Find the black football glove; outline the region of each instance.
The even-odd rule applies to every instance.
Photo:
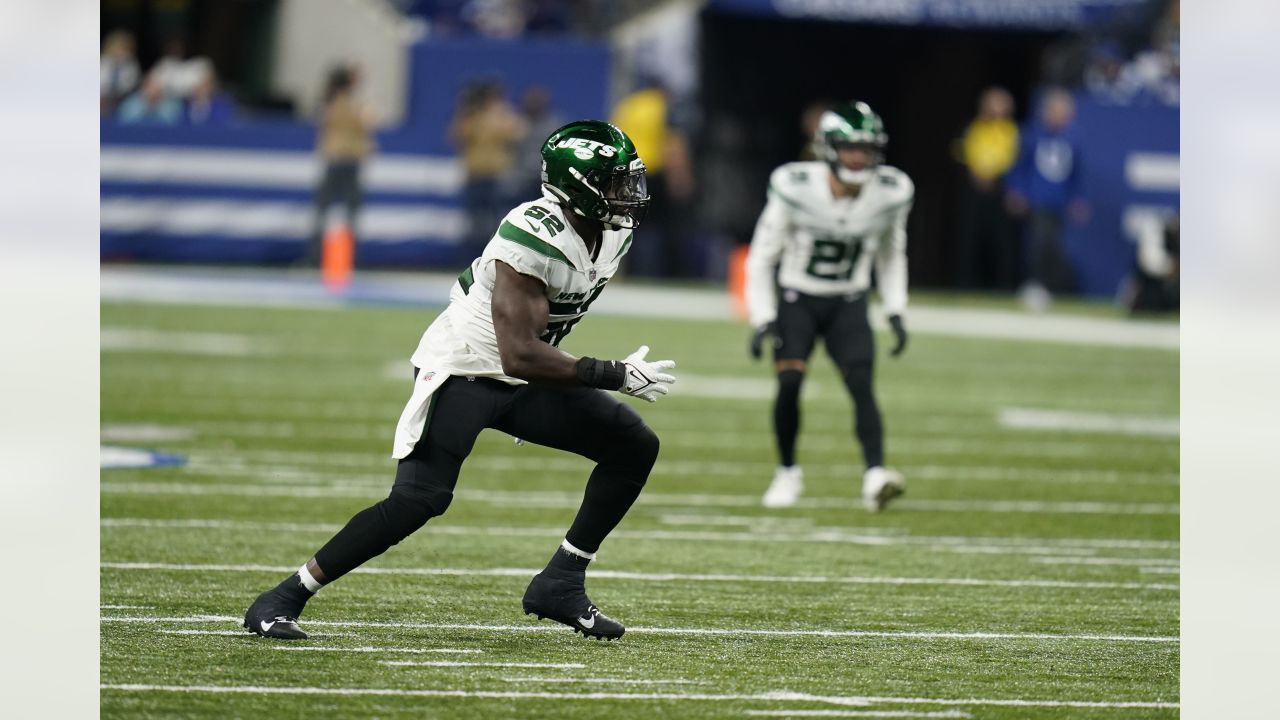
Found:
[[[749,351],[752,358],[757,360],[761,358],[762,354],[763,346],[766,336],[773,336],[773,341],[774,347],[778,347],[777,329],[775,321],[771,321],[756,328],[753,332],[750,341]]]
[[[896,314],[889,316],[888,321],[896,339],[895,345],[890,352],[891,356],[896,357],[900,355],[904,352],[908,342],[908,334],[904,326],[902,317]]]

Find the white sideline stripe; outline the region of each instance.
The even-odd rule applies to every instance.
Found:
[[[319,487],[246,484],[222,484],[119,482],[100,483],[101,493],[217,496],[286,497],[304,498],[353,497],[371,498],[385,495],[386,487],[362,486],[339,486]],[[939,512],[972,512],[1050,514],[1179,514],[1177,504],[1142,503],[1011,501],[908,501],[899,502],[898,507]],[[576,509],[581,503],[581,494],[550,491],[506,492],[502,491],[462,490],[457,495],[469,500],[507,506]],[[720,495],[681,493],[650,493],[642,495],[637,502],[642,506],[705,507],[759,507],[759,498],[754,495]],[[795,507],[819,509],[852,505],[853,498],[802,498]]]
[[[1180,477],[1175,473],[1089,469],[1053,469],[1000,466],[944,465],[906,465],[898,468],[911,480],[984,481],[1158,485],[1177,485]],[[389,469],[379,466],[378,458],[365,455],[350,466],[379,472],[359,475],[326,462],[327,453],[319,452],[304,460],[266,463],[205,456],[194,458],[189,472],[220,477],[231,475],[255,479],[270,480],[285,477],[309,484],[326,475],[339,475],[345,479],[366,479],[381,486],[386,485]],[[728,460],[715,461],[658,461],[653,470],[653,476],[726,476],[736,478],[753,478],[762,483],[772,476],[774,466],[769,463],[744,463]],[[560,457],[526,457],[522,458],[482,456],[468,459],[467,468],[494,472],[587,474],[591,465],[586,461]],[[849,481],[856,477],[851,465],[810,463],[804,466],[810,477],[829,476]],[[244,425],[240,437],[268,437],[271,431],[253,432],[259,428],[250,423]],[[366,436],[383,438],[383,432]],[[311,439],[321,439],[314,435],[307,435]]]
[[[367,646],[361,647],[313,646],[273,646],[273,650],[299,652],[332,652],[355,653],[381,653],[434,654],[482,654],[484,650],[474,649],[432,648],[412,648],[378,647]]]
[[[747,710],[746,714],[757,717],[974,717],[963,710],[927,710],[923,711],[907,710]]]
[[[102,327],[100,331],[100,350],[105,351],[138,351],[235,357],[244,357],[267,354],[271,351],[270,345],[250,336],[225,333],[202,333],[182,331],[168,331],[144,328]]]
[[[872,585],[928,585],[986,587],[1145,590],[1177,590],[1179,585],[1162,583],[1130,583],[1052,580],[1014,580],[963,578],[923,578],[856,576],[785,576],[726,574],[645,573],[621,571],[596,570],[591,573],[592,580],[609,579],[655,582],[739,582]],[[540,571],[535,568],[504,568],[482,569],[456,568],[396,568],[360,567],[350,572],[377,575],[494,577],[531,577]],[[120,562],[101,562],[100,568],[117,570],[201,572],[289,572],[289,567],[247,564],[199,564]]]
[[[998,422],[1003,427],[1021,430],[1045,430],[1156,436],[1179,438],[1179,417],[1141,416],[1011,407],[1003,407],[998,412]]]
[[[153,609],[154,606],[121,604],[100,604],[99,609]]]
[[[553,683],[557,684],[576,683],[589,683],[635,685],[708,685],[708,682],[683,679],[635,679],[600,677],[582,678],[574,676],[558,677],[539,677],[518,676],[514,677],[502,677],[502,681],[512,683]]]
[[[525,662],[478,662],[456,661],[379,661],[380,665],[406,667],[477,667],[510,668],[568,669],[585,669],[586,665],[578,663],[547,663]]]
[[[976,551],[1005,551],[1029,554],[1048,554],[1104,549],[1137,550],[1179,550],[1178,540],[1151,540],[1112,538],[1061,538],[958,536],[912,536],[887,533],[877,534],[878,528],[861,528],[854,534],[842,528],[815,528],[808,531],[766,533],[723,532],[717,531],[617,530],[610,536],[646,540],[753,542],[842,542],[873,545],[909,545],[961,549],[972,548]],[[153,528],[200,528],[219,529],[335,532],[343,526],[336,523],[290,523],[191,518],[187,519],[109,518],[99,520],[102,527]],[[560,527],[461,526],[442,524],[431,529],[432,533],[468,536],[562,537],[564,530]],[[1043,553],[1033,552],[1045,548]]]
[[[155,231],[177,235],[203,235],[214,234],[233,238],[270,236],[274,238],[300,240],[307,238],[311,231],[312,207],[309,202],[204,199],[170,199],[123,197],[107,197],[100,200],[100,225],[103,230],[119,232]],[[398,242],[429,237],[448,244],[461,243],[466,221],[462,210],[421,204],[399,204],[381,203],[367,206],[358,219],[360,242]]]
[[[1180,704],[1167,702],[1125,702],[972,698],[958,699],[889,697],[819,696],[800,693],[777,692],[756,694],[650,693],[622,693],[583,692],[562,693],[540,692],[439,690],[384,688],[347,688],[131,684],[116,684],[102,683],[100,689],[127,692],[153,692],[308,695],[448,697],[463,698],[580,700],[649,700],[822,702],[845,705],[863,705],[875,703],[935,705],[1043,707],[1177,709]]]
[[[194,149],[186,147],[112,146],[102,148],[100,154],[100,178],[105,181],[126,181],[171,184],[220,185],[313,190],[321,173],[321,162],[314,153],[306,151],[290,151],[218,149]],[[464,179],[464,172],[458,159],[441,156],[389,154],[372,156],[362,171],[362,181],[367,192],[394,191],[452,195],[460,192]]]
[[[1178,636],[1147,636],[1079,634],[957,632],[844,630],[717,628],[629,627],[627,633],[671,635],[798,637],[874,637],[930,640],[934,639],[977,640],[1031,640],[1113,642],[1180,643]],[[559,632],[564,629],[557,625],[532,624],[514,625],[452,623],[425,623],[370,621],[331,621],[307,620],[308,626],[322,626],[440,630],[455,630],[513,632]],[[147,623],[177,623],[242,622],[243,618],[234,616],[198,615],[187,617],[100,616],[100,622]]]

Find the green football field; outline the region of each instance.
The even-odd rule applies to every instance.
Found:
[[[871,516],[859,507],[860,452],[852,438],[850,403],[826,356],[817,355],[806,391],[800,451],[807,493],[797,508],[766,512],[758,502],[773,473],[770,371],[745,357],[745,326],[727,322],[588,317],[562,345],[573,353],[619,358],[643,343],[679,363],[673,395],[655,404],[635,403],[663,441],[658,465],[636,507],[605,544],[588,577],[588,591],[603,611],[629,625],[624,639],[603,644],[521,614],[520,597],[529,579],[546,561],[572,521],[590,462],[485,432],[464,469],[449,513],[313,599],[301,622],[313,638],[293,644],[250,636],[239,625],[249,601],[303,562],[354,513],[386,495],[395,467],[389,457],[393,428],[410,386],[408,356],[435,311],[409,308],[279,309],[104,303],[101,399],[102,444],[182,455],[186,465],[101,471],[101,708],[104,717],[652,718],[656,717],[1171,718],[1179,715],[1178,468],[1178,353],[1167,350],[987,340],[916,333],[906,356],[877,366],[889,461],[908,476],[908,494],[885,513]]]

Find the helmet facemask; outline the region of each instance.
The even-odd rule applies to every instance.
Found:
[[[869,182],[874,178],[876,169],[883,161],[883,146],[873,142],[862,142],[839,140],[829,141],[824,144],[826,160],[839,181],[847,185],[863,185]],[[864,151],[869,157],[869,161],[865,168],[856,170],[849,168],[840,160],[839,153],[840,149],[858,149]]]
[[[856,102],[826,112],[821,116],[815,139],[822,157],[840,182],[849,185],[864,185],[874,178],[876,169],[883,161],[883,153],[888,140],[879,117],[864,103]],[[842,148],[857,148],[866,151],[870,156],[868,166],[857,171],[846,167],[840,160],[838,150]]]
[[[574,214],[604,223],[616,229],[633,229],[639,226],[645,215],[650,201],[644,163],[637,158],[628,166],[619,166],[606,175],[602,172],[593,170],[584,175],[575,168],[569,168],[569,173],[579,184],[590,192],[586,202],[575,202],[562,191],[550,184],[544,183],[544,194],[549,193],[553,199],[570,208]]]

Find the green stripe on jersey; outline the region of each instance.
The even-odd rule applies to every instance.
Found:
[[[464,293],[465,294],[469,293],[469,289],[474,283],[474,277],[472,268],[469,266],[458,276],[458,281]]]
[[[788,197],[778,190],[775,186],[771,184],[769,190],[780,199],[798,209],[805,209],[801,203]]]
[[[615,260],[623,254],[629,247],[632,241],[633,237],[633,232],[624,240],[618,252],[615,256]]]
[[[508,221],[504,221],[501,225],[498,232],[500,237],[526,247],[538,253],[573,267],[573,263],[558,249],[530,233],[512,224]]]

